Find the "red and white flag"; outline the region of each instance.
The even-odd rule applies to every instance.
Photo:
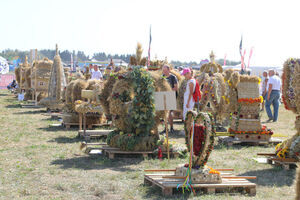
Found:
[[[250,60],[252,56],[253,52],[253,46],[250,51],[248,62],[248,69],[250,66]]]

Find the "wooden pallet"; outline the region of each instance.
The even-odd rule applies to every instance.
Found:
[[[210,184],[192,184],[193,188],[197,191],[201,190],[209,194],[213,194],[217,192],[234,191],[240,190],[245,191],[248,195],[253,196],[257,195],[256,194],[256,184],[250,182],[246,179],[253,179],[257,177],[244,177],[232,176],[231,174],[221,173],[222,179],[222,183]],[[184,179],[177,179],[173,173],[174,178],[172,178],[172,175],[168,174],[145,174],[144,177],[144,183],[145,185],[156,186],[160,187],[162,190],[162,194],[165,196],[172,196],[178,185],[183,183]]]
[[[270,145],[268,144],[276,145],[282,142],[284,140],[280,139],[271,137],[269,140],[260,140],[242,139],[234,137],[222,136],[218,136],[219,142],[220,142],[229,146],[231,146],[239,144],[256,145]]]
[[[126,158],[134,156],[143,156],[143,158],[147,158],[152,155],[154,155],[154,152],[152,151],[123,151],[118,148],[109,147],[109,146],[107,147],[102,147],[103,152],[109,159],[113,159],[117,156],[118,156],[122,155],[125,159]],[[179,157],[179,153],[177,152],[170,152],[170,157],[178,158]],[[167,152],[163,152],[162,151],[163,155],[167,155]]]
[[[268,153],[259,153],[256,155],[261,156],[266,156],[266,163],[269,164],[276,166],[280,166],[284,169],[287,170],[291,169],[295,169],[297,166],[297,160],[292,158],[280,158],[276,157],[276,154]]]
[[[84,138],[86,140],[90,140],[92,138],[97,138],[105,136],[103,137],[105,137],[112,131],[114,130],[86,130],[84,133],[84,130],[79,130],[78,133],[79,136]]]

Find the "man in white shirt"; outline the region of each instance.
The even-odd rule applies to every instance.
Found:
[[[278,117],[279,103],[281,87],[281,79],[277,76],[275,75],[275,71],[273,70],[269,70],[269,79],[267,85],[267,96],[265,105],[266,107],[266,111],[269,118],[268,122],[272,121],[275,122],[277,121]],[[272,103],[273,105],[273,115],[271,109],[270,107]]]
[[[93,70],[91,79],[94,79],[99,80],[103,78],[102,73],[98,70],[98,66],[96,65],[94,65],[94,72]]]

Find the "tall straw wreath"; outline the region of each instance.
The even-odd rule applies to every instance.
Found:
[[[202,168],[207,162],[212,150],[213,150],[214,141],[215,133],[215,129],[213,123],[213,119],[211,115],[207,113],[201,112],[198,114],[192,111],[188,111],[186,115],[186,119],[184,124],[185,134],[185,138],[187,147],[191,152],[190,145],[190,139],[191,133],[193,130],[193,128],[199,126],[199,129],[202,131],[201,134],[194,134],[193,150],[192,167],[197,168]],[[193,127],[194,123],[196,125]]]
[[[286,109],[291,111],[298,115],[296,118],[295,125],[297,132],[292,138],[286,140],[282,143],[276,146],[276,153],[278,157],[283,158],[289,157],[294,158],[300,160],[300,59],[289,58],[284,64],[284,67],[282,77],[283,89],[282,94],[282,98]]]
[[[156,142],[158,139],[157,135],[152,134],[151,131],[154,127],[155,116],[154,97],[154,81],[148,72],[142,68],[135,67],[131,72],[122,73],[115,77],[117,79],[113,87],[111,95],[109,98],[109,109],[111,114],[114,115],[114,121],[116,128],[116,130],[109,134],[107,138],[107,143],[111,146],[117,147],[122,150],[131,151],[140,151],[153,150],[156,146]]]
[[[225,98],[226,88],[224,80],[223,75],[219,73],[216,73],[211,76],[210,76],[206,73],[202,73],[201,75],[196,77],[196,79],[198,82],[201,88],[201,92],[202,96],[200,102],[200,109],[202,112],[209,102],[214,114],[215,114],[218,119],[222,119],[223,115],[224,116],[226,100]]]

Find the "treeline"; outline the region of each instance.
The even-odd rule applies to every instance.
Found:
[[[99,61],[108,60],[112,58],[113,59],[121,59],[126,62],[129,63],[131,54],[120,54],[122,55],[114,54],[107,54],[103,52],[95,53],[94,53],[92,57],[91,57],[87,55],[82,51],[73,51],[73,52],[66,50],[64,50],[59,52],[59,54],[63,62],[70,62],[71,60],[71,53],[74,61],[82,62],[85,61],[90,61],[91,59],[95,59]],[[0,55],[8,60],[13,60],[20,59],[22,63],[23,62],[24,62],[26,56],[27,56],[29,60],[30,56],[30,52],[28,51],[24,51],[7,49],[0,52]],[[38,56],[41,60],[44,56],[52,60],[54,59],[55,54],[55,50],[45,49],[41,50],[38,50]]]
[[[71,61],[71,54],[73,54],[73,60],[78,62],[89,61],[93,59],[100,61],[112,59],[121,59],[127,63],[129,63],[131,54],[107,54],[103,52],[95,53],[94,53],[92,57],[91,57],[87,55],[82,51],[73,51],[73,52],[66,50],[59,52],[61,58],[63,62],[68,63]],[[28,56],[28,60],[30,57],[30,52],[28,51],[24,51],[7,49],[0,52],[0,55],[8,60],[13,60],[20,59],[22,63],[25,59],[25,56]],[[46,57],[52,60],[54,60],[53,59],[55,55],[55,50],[45,49],[38,51],[38,55],[41,60],[44,57]],[[200,61],[198,62],[193,61],[191,62],[171,61],[171,63],[175,66],[186,66],[184,65],[191,66],[200,65]],[[226,65],[236,65],[241,63],[241,62],[226,60]],[[224,59],[220,59],[216,60],[216,62],[222,65],[224,64]]]
[[[175,61],[171,61],[171,65],[172,64],[175,66],[195,66],[200,65],[200,62],[198,63],[194,61],[188,62]],[[232,66],[237,65],[241,63],[240,61],[236,61],[226,60],[226,65],[228,66]],[[224,59],[218,59],[215,61],[219,64],[223,66],[224,64]]]

